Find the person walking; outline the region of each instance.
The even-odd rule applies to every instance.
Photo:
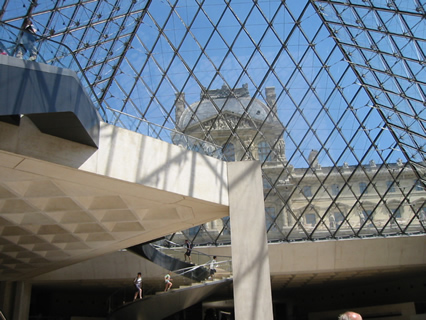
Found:
[[[184,255],[185,263],[188,256],[188,258],[190,263],[192,263],[191,255],[192,247],[193,249],[193,244],[191,243],[187,240],[185,240],[185,243],[186,251]]]
[[[173,284],[172,283],[173,278],[172,280],[170,274],[171,273],[167,273],[164,278],[165,280],[165,287],[164,292],[169,291]]]
[[[216,258],[218,257],[214,256],[213,257],[212,261],[211,259],[209,270],[210,268],[210,274],[209,279],[213,279],[214,278],[214,274],[217,272],[216,267],[216,262],[217,264]]]
[[[21,36],[19,40],[18,46],[16,54],[16,57],[22,59],[24,54],[29,50],[30,55],[29,60],[34,61],[37,56],[37,51],[35,45],[36,38],[35,35],[37,31],[32,22],[30,18],[25,18],[22,29],[23,29]]]
[[[134,301],[136,300],[138,295],[139,295],[139,299],[142,299],[142,277],[140,272],[139,272],[133,282],[137,290],[134,296]]]

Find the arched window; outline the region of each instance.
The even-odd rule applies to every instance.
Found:
[[[336,228],[340,226],[343,222],[344,221],[344,217],[342,213],[339,210],[338,212],[334,212],[332,213],[334,217],[335,225],[336,223]]]
[[[228,143],[223,146],[223,154],[226,162],[227,161],[235,161],[235,151],[234,146],[232,143]]]
[[[337,195],[339,193],[340,189],[339,185],[338,184],[335,184],[331,185],[332,196],[333,195]]]
[[[265,207],[266,219],[266,230],[268,231],[269,229],[273,231],[277,231],[277,226],[276,228],[275,222],[277,215],[275,211],[275,207]]]
[[[312,226],[312,227],[316,225],[317,220],[316,218],[316,214],[314,213],[306,213],[305,216],[306,224]]]
[[[372,213],[374,211],[370,210],[362,210],[361,215],[361,224],[362,224],[366,221],[368,220],[372,221],[373,218]]]
[[[421,181],[419,180],[414,180],[415,188],[416,191],[423,191],[424,189],[424,187]]]
[[[402,214],[401,213],[402,209],[400,208],[392,208],[391,210],[390,219],[390,223],[391,227],[394,227],[397,223],[397,219],[401,219],[402,218]]]
[[[392,181],[386,181],[387,189],[388,187],[388,192],[395,192],[395,184],[397,184]]]
[[[305,197],[312,197],[312,191],[311,186],[304,186],[302,190],[302,194],[303,193]]]
[[[420,209],[418,214],[418,218],[422,226],[426,226],[426,206],[421,208]]]
[[[263,177],[263,188],[266,189],[270,189],[272,187],[270,183],[267,178]]]
[[[261,141],[258,145],[258,150],[259,160],[263,162],[264,161],[271,161],[271,158],[270,147],[268,143],[264,141]]]
[[[367,185],[368,184],[364,182],[360,182],[359,185],[360,192],[361,194],[363,193],[367,194],[368,192]]]

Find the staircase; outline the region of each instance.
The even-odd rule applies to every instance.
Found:
[[[203,266],[195,267],[195,264],[183,261],[181,260],[183,259],[185,250],[180,247],[176,247],[177,251],[172,249],[164,247],[156,246],[150,243],[134,246],[127,249],[143,257],[168,270],[182,270],[184,276],[199,282],[205,280],[210,275],[207,267]],[[204,260],[209,260],[208,255]]]
[[[107,320],[129,319],[150,320],[163,319],[195,304],[206,299],[206,298],[228,286],[232,286],[232,277],[230,261],[229,260],[217,262],[216,272],[213,279],[209,279],[209,266],[208,261],[211,260],[209,256],[204,254],[204,258],[196,257],[196,262],[206,261],[204,264],[198,265],[181,261],[178,257],[183,258],[185,250],[181,248],[169,248],[148,244],[144,244],[127,249],[133,252],[144,257],[165,268],[172,271],[173,286],[171,290],[164,292],[164,285],[163,276],[159,276],[155,286],[151,283],[151,287],[144,280],[144,295],[143,299],[132,301],[135,291],[134,287],[125,288],[110,297],[110,312]]]
[[[172,289],[167,292],[158,292],[154,295],[146,297],[142,299],[127,303],[116,309],[109,314],[107,320],[114,320],[132,319],[143,320],[158,320],[163,319],[204,300],[211,295],[227,286],[232,285],[232,279],[229,278],[219,280],[209,281],[201,283],[197,283],[187,286],[182,286],[176,289]]]

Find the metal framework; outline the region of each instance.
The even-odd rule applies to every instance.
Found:
[[[272,176],[267,156],[262,165],[265,184],[265,202],[275,202],[274,210],[266,212],[270,239],[279,241],[312,240],[327,238],[398,235],[425,232],[426,211],[425,180],[426,165],[425,152],[426,17],[425,2],[418,0],[309,0],[302,1],[196,0],[168,0],[160,1],[138,0],[5,0],[1,8],[0,20],[20,28],[24,17],[31,17],[42,36],[65,44],[73,51],[101,105],[106,112],[105,121],[143,134],[151,124],[157,124],[156,137],[173,142],[170,134],[163,136],[160,132],[176,128],[175,105],[177,97],[184,92],[186,107],[200,100],[200,94],[206,96],[210,90],[224,86],[233,90],[247,82],[252,100],[245,109],[246,116],[257,99],[266,101],[265,87],[276,87],[276,101],[268,116],[277,117],[283,126],[282,134],[269,143],[271,154],[283,137],[286,143],[286,161],[280,161]],[[236,124],[225,120],[229,133],[225,146],[233,139],[246,151],[240,160],[254,158],[252,152],[255,142],[264,137],[267,121],[253,121],[257,131],[249,142],[241,135],[242,117]],[[224,218],[223,229],[213,232],[205,225],[184,232],[185,237],[216,243],[226,242],[229,220]],[[351,217],[359,212],[373,212],[379,210],[390,213],[387,222],[380,223],[368,216],[355,225]],[[201,125],[203,140],[216,144],[212,128]],[[281,181],[284,176],[293,180],[291,191],[283,191]],[[212,100],[219,121],[224,110]],[[412,184],[401,186],[402,182],[409,174],[413,174]],[[312,160],[320,163],[324,170],[312,170]],[[362,180],[366,189],[359,193],[355,184]],[[312,186],[311,195],[303,195],[306,185]],[[193,110],[193,118],[197,120],[200,103]],[[331,217],[339,220],[339,225],[332,226]],[[314,159],[308,158],[311,150],[317,151]],[[385,188],[381,183],[384,178],[388,182]],[[307,220],[312,219],[313,223],[307,228]],[[178,130],[185,134],[187,127]],[[328,203],[320,208],[317,203]],[[302,203],[297,209],[293,203]],[[404,219],[399,218],[403,209]]]

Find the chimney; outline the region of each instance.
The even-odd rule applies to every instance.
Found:
[[[185,93],[183,92],[179,92],[174,95],[176,95],[175,108],[175,116],[176,126],[178,126],[179,121],[182,114],[185,108]]]
[[[318,153],[320,153],[316,150],[312,149],[309,155],[308,160],[310,167],[314,169],[320,169],[320,166],[318,162]]]
[[[266,87],[265,90],[266,97],[266,101],[268,105],[273,111],[276,115],[277,112],[276,99],[275,87]]]

